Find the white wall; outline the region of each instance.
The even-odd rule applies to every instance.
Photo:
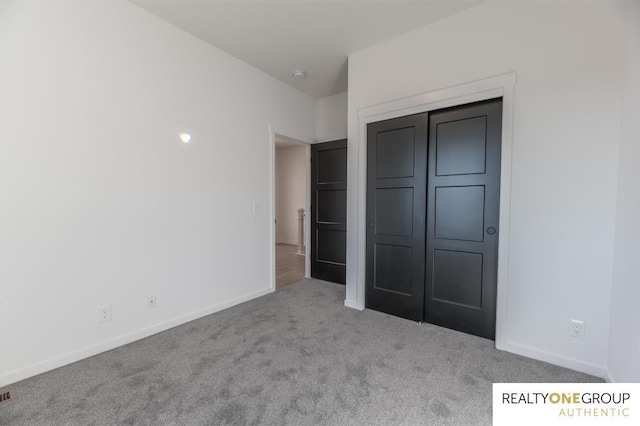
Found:
[[[0,386],[48,370],[270,291],[269,149],[269,123],[306,135],[315,135],[315,101],[252,67],[166,23],[127,2],[2,2],[0,29],[0,121],[0,321],[1,325]],[[111,303],[113,321],[97,324],[96,306]],[[177,134],[183,130],[193,134],[192,144],[179,143]],[[157,294],[157,309],[146,309],[146,295]],[[257,214],[251,210],[254,200],[262,206]]]
[[[341,92],[341,93],[320,99],[316,100],[316,136],[318,142],[324,142],[343,139],[347,139],[347,126],[348,112],[347,108],[348,92]]]
[[[309,160],[306,155],[304,145],[291,147],[277,148],[275,156],[276,202],[276,243],[298,244],[298,209],[306,207],[306,165]]]
[[[640,3],[629,1],[627,13],[627,61],[624,79],[624,97],[622,117],[622,131],[618,180],[618,201],[615,246],[613,285],[611,308],[611,325],[609,355],[609,378],[613,381],[640,382],[640,333],[636,330],[640,320],[640,310],[636,307],[640,297],[640,277],[638,270],[640,251],[638,244],[640,240],[640,59]]]
[[[603,376],[607,353],[615,217],[623,52],[619,5],[587,2],[489,2],[352,55],[349,59],[349,161],[347,306],[357,306],[363,303],[363,276],[356,267],[362,257],[363,241],[359,241],[357,231],[364,219],[358,214],[364,199],[363,171],[358,170],[358,109],[434,91],[513,71],[516,75],[513,133],[511,215],[506,338],[510,351]],[[568,337],[568,323],[571,318],[586,321],[586,340]]]

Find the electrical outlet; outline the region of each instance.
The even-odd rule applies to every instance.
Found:
[[[584,321],[572,319],[570,320],[569,329],[569,335],[573,337],[584,339],[585,337],[585,325]]]
[[[260,203],[256,201],[254,201],[253,204],[253,213],[256,214],[260,212]]]
[[[147,297],[147,307],[148,309],[155,308],[156,306],[156,294]]]
[[[111,305],[106,304],[108,305],[104,305],[97,307],[98,321],[99,322],[104,322],[111,321],[112,317],[111,309]]]

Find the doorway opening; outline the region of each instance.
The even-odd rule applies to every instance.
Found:
[[[300,281],[309,276],[308,269],[309,246],[308,241],[309,181],[310,145],[301,141],[277,133],[274,134],[273,187],[273,223],[274,227],[272,243],[274,252],[275,270],[273,287],[277,290]]]
[[[358,180],[351,184],[353,188],[349,199],[356,206],[352,217],[349,237],[351,243],[348,253],[353,262],[348,270],[345,306],[360,310],[365,308],[366,234],[366,215],[367,125],[374,122],[486,100],[499,97],[503,99],[501,148],[499,234],[496,311],[495,344],[497,349],[524,354],[520,348],[507,342],[507,321],[509,278],[509,252],[511,161],[514,93],[516,79],[516,72],[512,72],[443,89],[364,108],[358,109],[358,135],[353,149],[358,155],[349,162],[358,172]]]

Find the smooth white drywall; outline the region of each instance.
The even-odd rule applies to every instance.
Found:
[[[618,4],[557,2],[487,2],[469,10],[352,55],[349,59],[349,160],[347,306],[362,306],[364,278],[360,261],[365,247],[356,232],[364,221],[359,203],[364,201],[363,171],[358,170],[358,111],[365,108],[510,72],[516,72],[513,131],[511,213],[506,337],[508,350],[603,376],[607,352],[614,233],[623,54],[623,38],[620,27],[621,16]],[[586,321],[586,340],[568,337],[570,318]]]
[[[316,100],[316,136],[318,142],[324,142],[343,139],[347,139],[347,125],[348,113],[347,108],[348,92],[342,92],[331,96]]]
[[[305,209],[306,199],[306,179],[305,175],[307,162],[305,147],[301,145],[296,147],[276,148],[275,159],[275,166],[276,184],[275,188],[276,198],[276,243],[298,244],[298,209]]]
[[[629,2],[626,10],[627,24],[627,59],[624,80],[622,120],[622,128],[618,182],[618,195],[613,282],[611,309],[611,325],[608,368],[611,381],[640,382],[640,332],[636,329],[640,323],[640,310],[636,307],[640,297],[640,275],[638,271],[640,259],[640,187],[640,3]]]
[[[125,343],[222,308],[271,291],[269,195],[270,124],[315,136],[315,101],[254,68],[205,43],[128,2],[2,2],[0,89],[0,317],[1,329],[0,386]],[[96,306],[111,303],[113,321],[98,324]],[[184,144],[178,140],[178,132],[192,133],[192,143]],[[157,308],[146,309],[146,296],[157,295]]]

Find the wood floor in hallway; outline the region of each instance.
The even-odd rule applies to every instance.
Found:
[[[276,289],[280,289],[288,285],[304,279],[305,267],[305,256],[296,254],[297,249],[297,245],[285,244],[281,243],[276,245]]]

